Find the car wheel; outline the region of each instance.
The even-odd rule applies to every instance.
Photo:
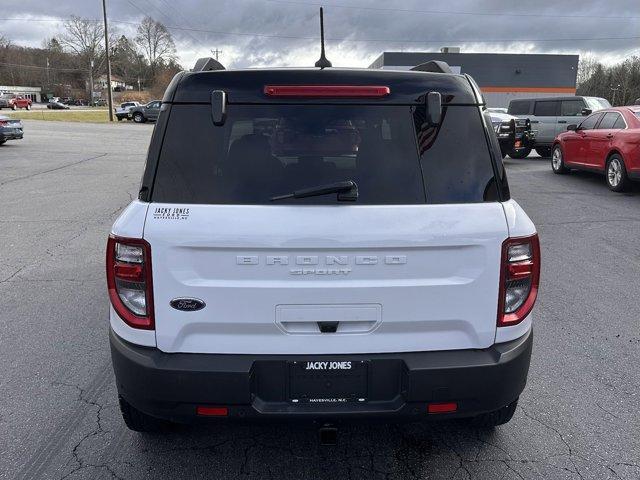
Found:
[[[138,112],[134,114],[133,117],[134,122],[138,123],[142,123],[146,120],[145,119],[142,113]]]
[[[171,423],[151,416],[144,413],[134,407],[130,404],[121,396],[119,396],[119,403],[122,416],[125,423],[129,429],[137,432],[154,433],[160,433],[167,430]]]
[[[31,109],[31,105],[27,104],[25,108],[27,109],[25,110],[30,110]]]
[[[6,143],[7,140],[0,140],[0,145],[4,145],[2,144]]]
[[[557,145],[553,147],[551,158],[551,164],[553,172],[557,174],[564,174],[569,172],[569,169],[565,166],[563,158],[563,154],[560,145]]]
[[[523,159],[527,157],[531,152],[531,148],[524,148],[526,149],[518,150],[514,150],[508,153],[508,157],[515,159]]]
[[[549,147],[541,147],[535,149],[537,154],[542,157],[544,157],[546,158],[550,156],[552,152],[552,149]]]
[[[517,408],[518,398],[514,401],[506,406],[494,411],[482,414],[471,419],[472,426],[483,429],[489,429],[508,423],[512,418]]]
[[[621,156],[617,154],[614,154],[609,157],[606,168],[606,180],[609,187],[612,191],[619,192],[625,191],[628,187],[629,182],[624,162]]]
[[[13,111],[16,111],[17,110],[17,106],[14,104],[13,103],[12,107],[11,107]]]
[[[117,116],[117,121],[120,122],[122,121],[122,117]]]

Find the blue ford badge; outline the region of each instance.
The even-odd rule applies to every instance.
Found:
[[[185,311],[195,311],[203,309],[206,305],[204,301],[194,298],[177,298],[170,301],[170,305],[174,308],[178,310]]]

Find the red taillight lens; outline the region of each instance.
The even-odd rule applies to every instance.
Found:
[[[196,410],[197,415],[204,416],[228,416],[228,408],[226,407],[199,406],[198,406],[197,405]]]
[[[540,271],[540,251],[538,235],[535,234],[531,236],[507,239],[503,244],[502,250],[501,271],[499,298],[498,318],[497,323],[498,327],[515,325],[523,321],[531,311],[536,301],[539,283]]]
[[[8,125],[8,122],[6,121],[1,121],[0,119],[0,127],[3,127]]]
[[[387,86],[372,86],[326,85],[268,85],[264,87],[264,94],[268,96],[279,97],[330,97],[337,98],[360,97],[383,97],[390,94],[390,88]]]
[[[427,405],[427,410],[429,414],[447,413],[452,413],[457,411],[457,402],[445,402],[443,403],[431,403]]]
[[[145,241],[141,239],[126,238],[110,236],[107,245],[106,263],[107,283],[111,304],[119,316],[131,327],[142,329],[154,329],[151,259],[150,245]]]

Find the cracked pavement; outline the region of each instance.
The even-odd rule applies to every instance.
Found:
[[[99,125],[25,121],[25,140],[0,146],[0,467],[0,479],[173,479],[177,478],[308,479],[640,479],[640,360],[640,333],[638,307],[640,288],[640,187],[625,195],[609,192],[602,177],[590,174],[553,175],[546,159],[506,160],[512,193],[536,222],[541,236],[543,263],[541,290],[535,313],[535,342],[529,381],[513,421],[489,433],[457,423],[391,425],[363,423],[342,426],[337,447],[320,447],[315,426],[307,424],[230,424],[178,427],[164,435],[143,435],[127,431],[120,417],[109,354],[107,332],[107,297],[103,271],[104,247],[109,228],[121,209],[136,195],[152,125]]]

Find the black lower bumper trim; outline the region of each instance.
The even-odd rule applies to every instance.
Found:
[[[204,418],[196,415],[196,405],[228,406],[229,418],[318,418],[369,417],[418,419],[422,417],[465,417],[499,409],[515,400],[525,387],[534,337],[531,331],[519,339],[480,350],[471,350],[355,355],[250,355],[164,353],[155,348],[142,347],[126,342],[111,331],[110,340],[113,365],[119,394],[137,409],[156,417],[176,421],[191,421]],[[297,404],[290,401],[288,393],[288,368],[291,361],[364,361],[368,363],[368,394],[365,402],[340,404]],[[457,402],[458,410],[454,414],[427,415],[426,405],[433,402]]]

